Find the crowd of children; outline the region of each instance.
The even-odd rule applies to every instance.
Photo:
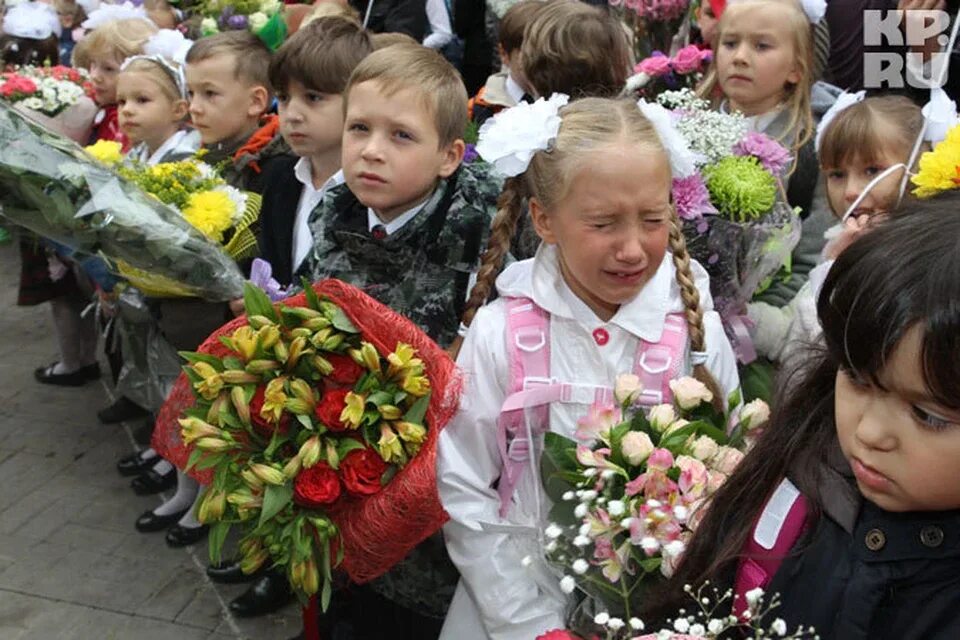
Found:
[[[737,359],[712,300],[708,272],[689,255],[672,197],[674,151],[624,88],[633,66],[633,34],[610,9],[572,0],[521,0],[514,2],[321,2],[307,10],[286,8],[290,35],[274,50],[247,29],[202,35],[189,7],[158,0],[121,7],[90,0],[6,5],[0,47],[4,66],[63,63],[88,70],[97,111],[90,140],[118,140],[130,162],[152,165],[198,156],[219,168],[229,185],[263,196],[256,230],[260,254],[282,286],[334,277],[356,286],[410,319],[456,357],[465,381],[459,412],[440,436],[436,479],[449,522],[385,575],[362,587],[344,587],[320,621],[326,637],[529,640],[565,625],[569,602],[545,564],[523,560],[541,555],[536,537],[522,532],[542,526],[548,502],[535,463],[545,430],[570,436],[595,395],[654,345],[671,351],[676,375],[693,375],[721,399],[740,388]],[[916,202],[903,189],[922,152],[938,141],[918,103],[903,95],[843,93],[828,45],[842,25],[797,0],[702,0],[689,11],[698,45],[714,53],[697,93],[719,111],[744,115],[749,129],[778,140],[792,155],[783,195],[800,213],[802,229],[787,278],[778,278],[747,307],[755,349],[782,369],[773,416],[756,446],[714,499],[673,579],[638,604],[654,621],[683,607],[684,584],[734,584],[757,519],[778,506],[767,502],[785,483],[795,488],[807,516],[803,537],[765,584],[781,596],[780,618],[816,627],[821,638],[952,638],[960,629],[952,559],[960,552],[960,490],[951,472],[960,455],[960,421],[958,292],[956,194]],[[195,349],[210,333],[243,311],[243,303],[113,293],[116,280],[60,247],[22,233],[20,305],[51,303],[60,357],[34,372],[39,383],[80,386],[100,377],[97,318],[83,309],[96,297],[115,331],[157,336],[166,358],[146,394],[127,374],[150,360],[136,340],[106,339],[118,400],[99,414],[104,423],[155,417],[179,370],[175,352]],[[117,464],[140,495],[173,489],[172,498],[135,519],[139,532],[165,531],[169,546],[186,546],[203,540],[209,529],[197,520],[198,482],[166,459],[183,443],[156,441]],[[511,172],[469,158],[467,126],[495,130],[499,113],[534,102],[555,105],[551,136],[531,143]],[[292,599],[286,576],[266,569],[230,607],[239,615],[266,614]],[[535,420],[504,419],[504,400],[528,390],[516,367],[521,358],[537,367],[544,386],[524,401]],[[246,580],[235,561],[208,568],[213,580]],[[540,329],[539,345],[523,347],[517,326]],[[939,9],[943,2],[902,1],[901,9]],[[530,121],[531,139],[545,122]],[[497,440],[511,441],[506,459]]]

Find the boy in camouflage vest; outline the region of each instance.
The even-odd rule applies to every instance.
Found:
[[[453,342],[482,250],[486,245],[502,181],[492,177],[486,164],[461,165],[465,146],[463,139],[467,118],[467,92],[457,72],[439,53],[417,45],[395,45],[373,52],[356,67],[345,89],[345,125],[341,159],[346,184],[330,189],[309,218],[315,245],[297,273],[313,281],[333,277],[349,282],[416,323],[443,347]],[[385,576],[368,585],[351,589],[353,598],[339,593],[324,623],[347,628],[354,638],[437,639],[458,578],[438,534],[422,544]]]

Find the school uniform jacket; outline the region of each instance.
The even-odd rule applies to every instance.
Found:
[[[260,214],[260,228],[259,246],[261,257],[271,264],[274,278],[283,285],[291,284],[293,267],[292,260],[294,227],[299,203],[304,187],[295,176],[295,167],[300,158],[292,156],[283,156],[276,159],[264,173],[265,189]]]
[[[558,588],[558,578],[540,562],[523,568],[521,559],[542,557],[533,527],[546,526],[537,511],[545,517],[550,508],[538,474],[527,473],[519,483],[510,512],[504,520],[499,517],[500,500],[494,486],[502,470],[496,441],[497,419],[510,382],[506,343],[506,297],[527,297],[550,313],[550,374],[561,381],[612,386],[617,374],[631,372],[640,339],[659,342],[667,315],[684,311],[671,256],[667,254],[651,280],[633,300],[622,306],[610,322],[603,322],[563,283],[555,247],[543,245],[533,259],[511,264],[497,280],[499,298],[478,312],[465,339],[458,361],[466,379],[459,412],[440,435],[438,458],[438,482],[441,499],[450,519],[443,529],[448,551],[462,575],[441,636],[445,640],[529,640],[550,629],[562,628],[567,601]],[[717,313],[712,310],[708,276],[696,262],[691,263],[704,308],[707,366],[727,395],[739,386],[735,357]],[[550,405],[550,429],[572,438],[578,419],[586,414],[589,405],[557,404]],[[516,533],[484,532],[482,523],[493,523]],[[602,328],[610,338],[601,345],[595,340],[593,332]],[[688,373],[692,370],[687,353],[683,369]]]

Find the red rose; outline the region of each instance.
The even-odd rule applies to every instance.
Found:
[[[564,630],[551,630],[537,637],[536,640],[580,640],[580,638],[571,632]]]
[[[343,483],[349,493],[356,495],[371,495],[380,491],[382,487],[380,479],[388,467],[380,455],[370,448],[352,450],[340,461],[340,467]]]
[[[321,508],[336,501],[341,492],[340,482],[335,472],[325,463],[321,462],[310,468],[301,470],[295,479],[294,484],[293,501],[298,505],[309,508]]]
[[[340,416],[345,406],[345,399],[350,390],[344,389],[334,389],[326,392],[321,401],[315,408],[315,415],[329,430],[337,432],[346,430],[350,427],[340,421]]]
[[[267,438],[271,438],[275,430],[279,430],[281,434],[286,434],[289,428],[290,416],[286,411],[282,412],[279,423],[275,424],[269,421],[260,414],[265,400],[265,386],[258,386],[250,402],[250,419],[254,428],[258,433]]]
[[[364,373],[364,369],[359,365],[349,356],[337,354],[331,354],[323,356],[333,365],[333,371],[325,378],[337,384],[353,386]]]

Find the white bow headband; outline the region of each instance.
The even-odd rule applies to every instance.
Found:
[[[187,99],[188,96],[185,75],[181,66],[173,64],[160,55],[154,54],[150,55],[136,55],[128,58],[121,64],[120,71],[123,71],[128,68],[130,64],[138,60],[145,60],[156,64],[162,68],[171,78],[174,82],[179,94],[182,99]]]

